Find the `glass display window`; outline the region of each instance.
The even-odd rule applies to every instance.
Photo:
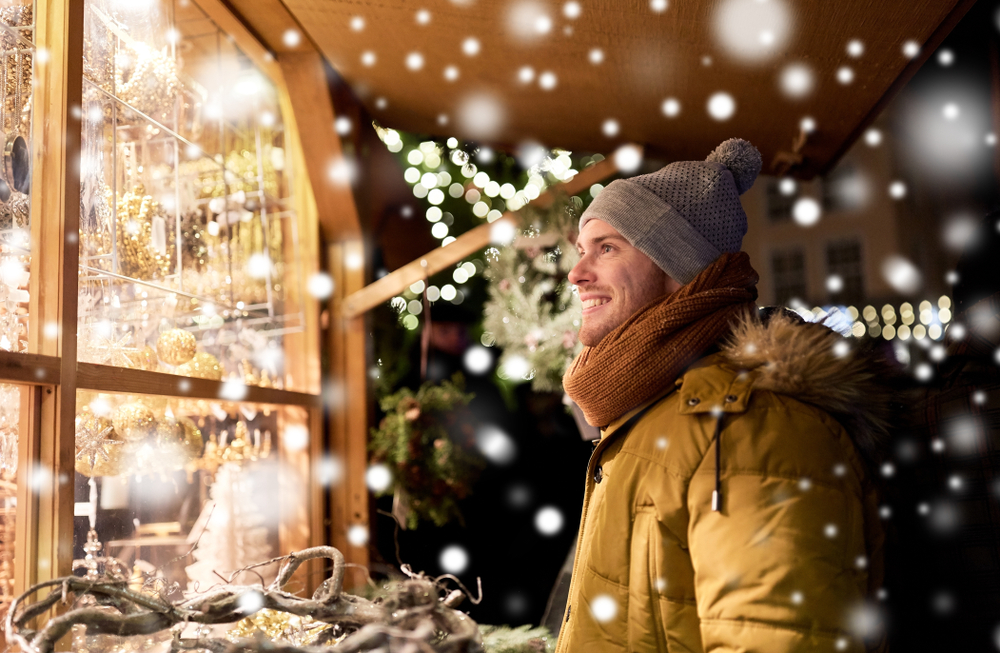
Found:
[[[84,115],[78,355],[80,361],[215,379],[236,377],[251,385],[285,389],[284,336],[304,329],[301,306],[286,310],[286,289],[303,283],[298,261],[285,255],[298,239],[281,109],[275,85],[194,2],[152,2],[148,11],[130,3],[87,0],[84,81]]]
[[[108,574],[171,593],[206,587],[252,563],[326,542],[326,487],[316,467],[324,457],[322,405],[319,392],[319,310],[304,291],[303,270],[315,270],[316,211],[306,176],[292,174],[304,161],[280,70],[270,66],[252,35],[241,31],[218,0],[151,0],[137,4],[119,0],[86,0],[81,4],[0,2],[0,293],[0,609],[32,585],[66,575]],[[247,584],[274,574],[266,565],[233,579]],[[306,586],[323,576],[303,574]],[[215,21],[238,31],[227,35]]]
[[[270,582],[277,570],[276,565],[255,567],[252,572],[238,573],[241,569],[309,545],[309,411],[302,407],[173,398],[163,396],[77,391],[73,568],[76,575],[110,575],[140,583],[160,584],[171,592],[202,591],[231,576],[235,582]]]
[[[16,2],[0,6],[0,117],[0,139],[3,149],[0,158],[0,351],[28,352],[27,324],[29,308],[30,222],[32,115],[32,82],[34,55],[34,5],[30,2]]]

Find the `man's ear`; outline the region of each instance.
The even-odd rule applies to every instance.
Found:
[[[683,285],[665,273],[664,272],[665,280],[665,286],[666,294],[671,294],[682,287]]]

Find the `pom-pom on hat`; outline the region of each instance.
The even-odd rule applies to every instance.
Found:
[[[579,227],[581,231],[588,221],[596,219],[606,222],[674,279],[683,284],[689,282],[723,253],[740,251],[743,237],[747,230],[747,218],[738,197],[752,186],[761,169],[762,159],[757,149],[747,141],[733,138],[723,142],[703,161],[685,161],[672,163],[653,173],[614,181],[605,188],[581,216]]]

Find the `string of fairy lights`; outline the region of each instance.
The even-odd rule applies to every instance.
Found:
[[[550,151],[540,145],[525,145],[517,156],[521,164],[527,162],[527,180],[520,190],[512,183],[498,183],[472,161],[469,153],[460,148],[457,138],[448,138],[444,146],[434,141],[421,142],[406,153],[405,159],[408,165],[404,172],[404,180],[409,183],[414,196],[430,204],[424,214],[431,227],[431,233],[445,247],[456,239],[450,232],[455,217],[441,208],[447,197],[454,199],[464,198],[472,215],[488,223],[493,223],[507,211],[517,211],[536,198],[552,184],[567,180],[577,174],[569,151],[557,149]],[[420,297],[425,291],[429,302],[447,301],[460,305],[466,298],[460,286],[484,270],[484,263],[476,258],[458,263],[452,273],[453,283],[436,286],[417,281],[389,302],[392,308],[402,315],[401,324],[410,331],[418,328],[423,307]],[[377,134],[390,152],[401,153],[405,146],[398,131],[376,126]],[[491,162],[495,154],[488,148],[481,148],[476,156],[483,164]],[[582,164],[586,165],[603,160],[604,156],[597,154],[583,159]],[[448,162],[459,169],[455,175],[446,170]],[[595,196],[601,189],[599,184],[590,190]]]
[[[859,338],[865,335],[875,338],[881,337],[887,340],[896,340],[903,341],[940,340],[944,337],[945,328],[953,319],[951,298],[943,294],[934,304],[929,300],[922,300],[916,308],[909,302],[904,302],[897,308],[890,304],[885,304],[879,309],[872,305],[868,305],[859,310],[854,306],[849,306],[844,309],[836,309],[842,316],[831,316],[835,309],[824,309],[818,306],[811,309],[801,307],[794,309],[807,320],[835,323],[844,334]]]

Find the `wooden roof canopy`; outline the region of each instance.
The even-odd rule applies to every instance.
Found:
[[[767,172],[788,153],[802,156],[790,173],[805,178],[828,170],[920,66],[971,6],[974,0],[842,0],[835,2],[776,0],[662,0],[626,2],[619,0],[579,0],[575,3],[540,0],[427,0],[421,4],[400,0],[282,0],[287,12],[384,126],[440,136],[455,136],[511,149],[528,140],[571,150],[609,152],[626,141],[643,145],[648,153],[667,160],[702,159],[722,140],[736,135],[751,141],[762,151]],[[270,21],[248,0],[230,2],[281,56],[279,29],[285,21]],[[791,65],[811,71],[811,90],[796,97],[783,89],[782,80]],[[731,95],[736,110],[728,120],[712,119],[707,110],[708,100],[719,91]],[[815,121],[816,129],[798,144],[801,120],[808,115]],[[675,117],[664,115],[665,99],[676,98],[681,110]],[[847,65],[854,75],[848,84],[838,80],[838,70]],[[855,39],[864,46],[859,56],[852,56],[847,46]],[[603,127],[608,120],[616,121],[620,130],[610,136]],[[542,74],[554,75],[554,88],[543,89]],[[908,41],[921,46],[917,55],[903,53]],[[590,59],[594,48],[604,55],[598,64]],[[520,77],[523,68],[530,67],[534,78]],[[445,72],[451,66],[458,71],[449,78]],[[566,4],[580,8],[577,16]]]

